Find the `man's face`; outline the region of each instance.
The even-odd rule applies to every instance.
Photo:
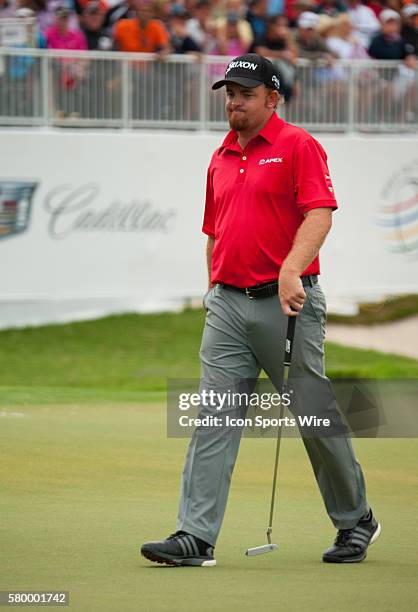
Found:
[[[252,7],[252,13],[258,16],[263,16],[266,14],[267,10],[267,0],[258,0]]]
[[[287,19],[280,16],[275,19],[275,21],[269,24],[267,31],[267,38],[270,40],[280,40],[287,35]]]
[[[56,22],[57,26],[60,30],[64,31],[68,30],[69,26],[69,16],[57,15],[56,18]]]
[[[170,28],[175,35],[182,37],[186,35],[186,20],[176,16],[172,16],[170,19]]]
[[[227,38],[230,39],[234,39],[239,37],[238,25],[237,22],[227,22],[226,27]]]
[[[405,17],[405,23],[411,27],[414,27],[418,29],[418,12],[417,14],[409,16],[410,17]],[[1,5],[1,1],[0,3]]]
[[[153,17],[153,3],[149,0],[135,0],[135,8],[138,19],[145,22]]]
[[[200,23],[204,23],[205,22],[209,19],[210,15],[210,6],[208,5],[202,5],[200,6],[195,8],[194,14],[196,18]]]
[[[101,8],[97,8],[97,10],[85,11],[83,14],[83,23],[89,30],[94,31],[100,30],[102,28],[105,18],[105,12]]]
[[[298,31],[299,31],[299,35],[302,40],[306,42],[310,42],[315,36],[315,29],[313,28],[299,28]]]
[[[400,21],[396,19],[390,19],[384,23],[382,23],[381,28],[382,33],[387,36],[392,36],[398,34],[400,31]]]
[[[275,104],[276,97],[275,93],[262,84],[254,88],[247,88],[234,83],[228,83],[226,87],[226,112],[231,129],[238,131],[244,131],[253,129],[267,121]]]

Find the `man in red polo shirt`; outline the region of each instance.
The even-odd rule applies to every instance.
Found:
[[[302,414],[324,412],[338,422],[338,408],[331,391],[324,402],[323,389],[331,390],[324,371],[325,299],[318,283],[319,265],[318,252],[331,226],[332,211],[337,207],[324,149],[309,133],[278,118],[275,112],[280,99],[278,74],[270,60],[255,54],[248,54],[230,61],[223,79],[213,85],[213,90],[226,85],[226,111],[231,129],[221,146],[214,153],[208,170],[203,232],[208,235],[207,252],[209,290],[203,299],[207,313],[201,348],[201,389],[222,392],[242,389],[242,381],[250,391],[263,368],[277,389],[281,389],[282,366],[281,362],[288,316],[298,317],[290,374],[299,405],[290,411],[299,410]],[[215,566],[214,549],[225,510],[232,472],[238,452],[242,430],[236,427],[209,430],[203,426],[196,428],[190,444],[183,473],[177,531],[165,540],[145,543],[140,550],[148,560],[174,565]],[[301,434],[328,514],[338,532],[334,543],[322,556],[323,561],[337,563],[360,562],[366,557],[368,546],[378,538],[381,529],[367,502],[362,470],[354,455],[350,438],[343,435],[305,435]],[[202,407],[199,416],[219,415],[219,404]],[[232,404],[230,415],[243,414]]]

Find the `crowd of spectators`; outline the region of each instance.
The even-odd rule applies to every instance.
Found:
[[[118,50],[128,52],[151,52],[163,55],[170,53],[184,54],[237,55],[250,51],[255,51],[293,64],[298,57],[310,59],[349,58],[402,59],[418,53],[418,5],[406,0],[288,0],[171,0],[0,0],[0,18],[36,18],[39,31],[38,41],[40,46],[56,49]]]
[[[217,56],[235,56],[250,52],[256,52],[275,59],[281,78],[282,93],[287,102],[297,91],[297,60],[301,58],[318,62],[327,68],[315,72],[315,80],[338,82],[342,72],[335,63],[335,59],[354,60],[368,59],[385,60],[402,60],[403,71],[399,73],[407,86],[414,81],[418,54],[418,5],[408,0],[284,0],[0,0],[0,27],[2,18],[36,20],[37,30],[31,46],[54,49],[112,51],[154,53],[162,59],[169,54],[192,54],[199,59],[202,54]]]

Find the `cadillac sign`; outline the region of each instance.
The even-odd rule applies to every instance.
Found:
[[[37,186],[36,182],[14,181],[0,181],[0,238],[8,237],[22,232],[26,230],[29,224],[31,205],[33,195]]]

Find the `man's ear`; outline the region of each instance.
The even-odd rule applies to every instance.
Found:
[[[269,91],[268,100],[268,107],[271,108],[276,108],[278,104],[279,100],[279,96],[277,91],[272,89]]]

